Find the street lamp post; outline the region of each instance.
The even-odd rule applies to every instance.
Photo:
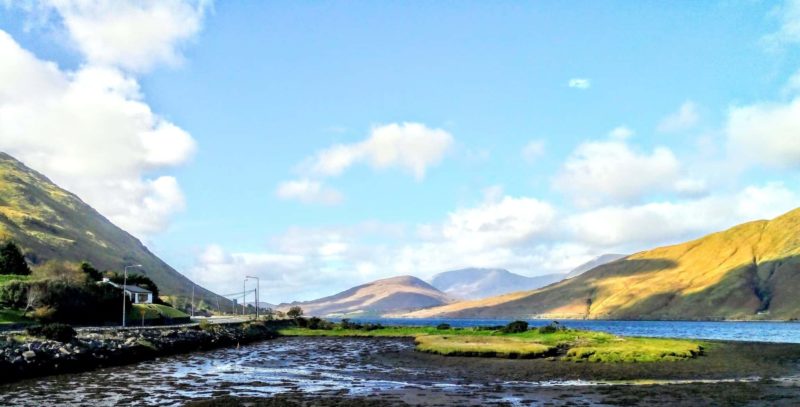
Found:
[[[123,307],[122,316],[122,327],[126,327],[126,303],[125,299],[126,295],[125,292],[125,288],[127,284],[127,270],[130,268],[140,268],[142,267],[141,263],[136,265],[130,265],[124,267],[124,278],[122,288],[122,303]]]
[[[256,316],[256,320],[258,320],[259,316],[259,305],[260,297],[259,299],[260,289],[260,279],[257,277],[250,276],[246,276],[246,280],[247,278],[252,279],[256,279],[257,283],[255,294],[256,299],[255,302]]]

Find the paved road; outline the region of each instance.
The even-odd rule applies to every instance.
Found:
[[[214,316],[212,317],[196,317],[192,318],[192,322],[181,324],[158,326],[149,325],[144,327],[135,324],[135,321],[130,321],[130,325],[124,328],[126,330],[135,330],[157,328],[189,327],[198,325],[203,320],[213,324],[222,324],[241,323],[253,319],[252,317],[244,316]],[[75,327],[75,330],[79,332],[92,332],[123,329],[119,326],[98,326],[96,327]],[[12,334],[23,333],[24,329],[3,330],[1,327],[0,332],[4,334]]]

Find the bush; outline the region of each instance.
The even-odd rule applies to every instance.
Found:
[[[566,328],[560,325],[557,321],[553,321],[551,324],[543,326],[538,328],[538,332],[542,334],[550,334],[555,333],[559,331],[566,330]]]
[[[437,325],[436,329],[439,330],[449,330],[451,329],[451,325],[446,323],[442,323],[438,325]]]
[[[0,287],[0,306],[7,308],[22,309],[26,307],[29,283],[24,281],[12,281]]]
[[[505,326],[502,330],[505,333],[520,333],[528,331],[528,323],[524,321],[517,320],[512,322]]]
[[[249,339],[260,339],[265,337],[270,331],[268,327],[262,322],[249,322],[244,325],[243,329],[245,337]]]
[[[14,243],[9,241],[0,246],[0,274],[30,275],[31,271],[23,255],[18,247]]]
[[[293,306],[288,310],[286,314],[289,318],[296,319],[301,318],[304,314],[304,312],[302,308],[298,306]]]
[[[350,322],[350,321],[351,320],[346,318],[341,320],[340,325],[342,329],[360,329],[361,325],[357,323]]]
[[[300,317],[298,317],[294,319],[294,323],[297,327],[302,328],[307,328],[308,326],[309,321],[307,319]]]
[[[49,306],[44,306],[34,309],[32,316],[34,319],[40,322],[51,322],[55,313],[55,309]]]
[[[31,326],[26,329],[27,334],[32,336],[45,338],[51,340],[58,341],[63,343],[71,341],[75,337],[77,333],[70,325],[59,323],[50,323],[52,324],[37,325]]]

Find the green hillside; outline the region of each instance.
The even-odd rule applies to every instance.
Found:
[[[29,261],[36,265],[51,260],[72,261],[76,262],[87,261],[99,269],[121,271],[125,265],[141,264],[144,271],[159,287],[161,293],[179,306],[186,302],[192,291],[192,282],[149,251],[138,239],[116,226],[73,194],[60,188],[43,175],[31,169],[7,154],[0,152],[0,241],[11,239],[21,247]],[[217,300],[226,305],[228,301],[201,287],[196,287],[195,296],[197,304],[201,301],[216,306]]]
[[[800,208],[770,221],[749,222],[690,242],[645,251],[593,269],[580,276],[535,291],[521,292],[480,300],[457,303],[404,315],[414,317],[493,317],[631,319],[758,319],[787,320],[800,318],[800,239]]]

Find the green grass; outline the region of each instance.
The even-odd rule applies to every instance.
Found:
[[[131,309],[128,314],[128,317],[133,325],[137,321],[141,321],[143,315],[145,320],[145,321],[158,319],[162,317],[171,319],[182,318],[187,318],[188,315],[177,309],[167,306],[159,304],[133,304]]]
[[[30,279],[30,276],[12,275],[8,275],[0,274],[0,286],[4,285],[12,281],[26,281]]]
[[[433,327],[388,327],[369,331],[336,328],[332,330],[313,330],[298,328],[280,329],[279,334],[286,336],[376,337],[414,337],[417,344],[417,350],[426,352],[452,356],[488,356],[518,358],[544,357],[557,354],[565,361],[609,362],[616,363],[675,361],[693,358],[701,354],[703,349],[700,343],[686,340],[649,338],[625,338],[602,332],[575,330],[569,329],[547,334],[534,329],[522,333],[506,334],[499,331],[470,328],[445,330],[438,330]]]
[[[27,323],[32,321],[30,319],[24,316],[24,311],[20,310],[10,309],[0,309],[0,325],[7,324]]]

